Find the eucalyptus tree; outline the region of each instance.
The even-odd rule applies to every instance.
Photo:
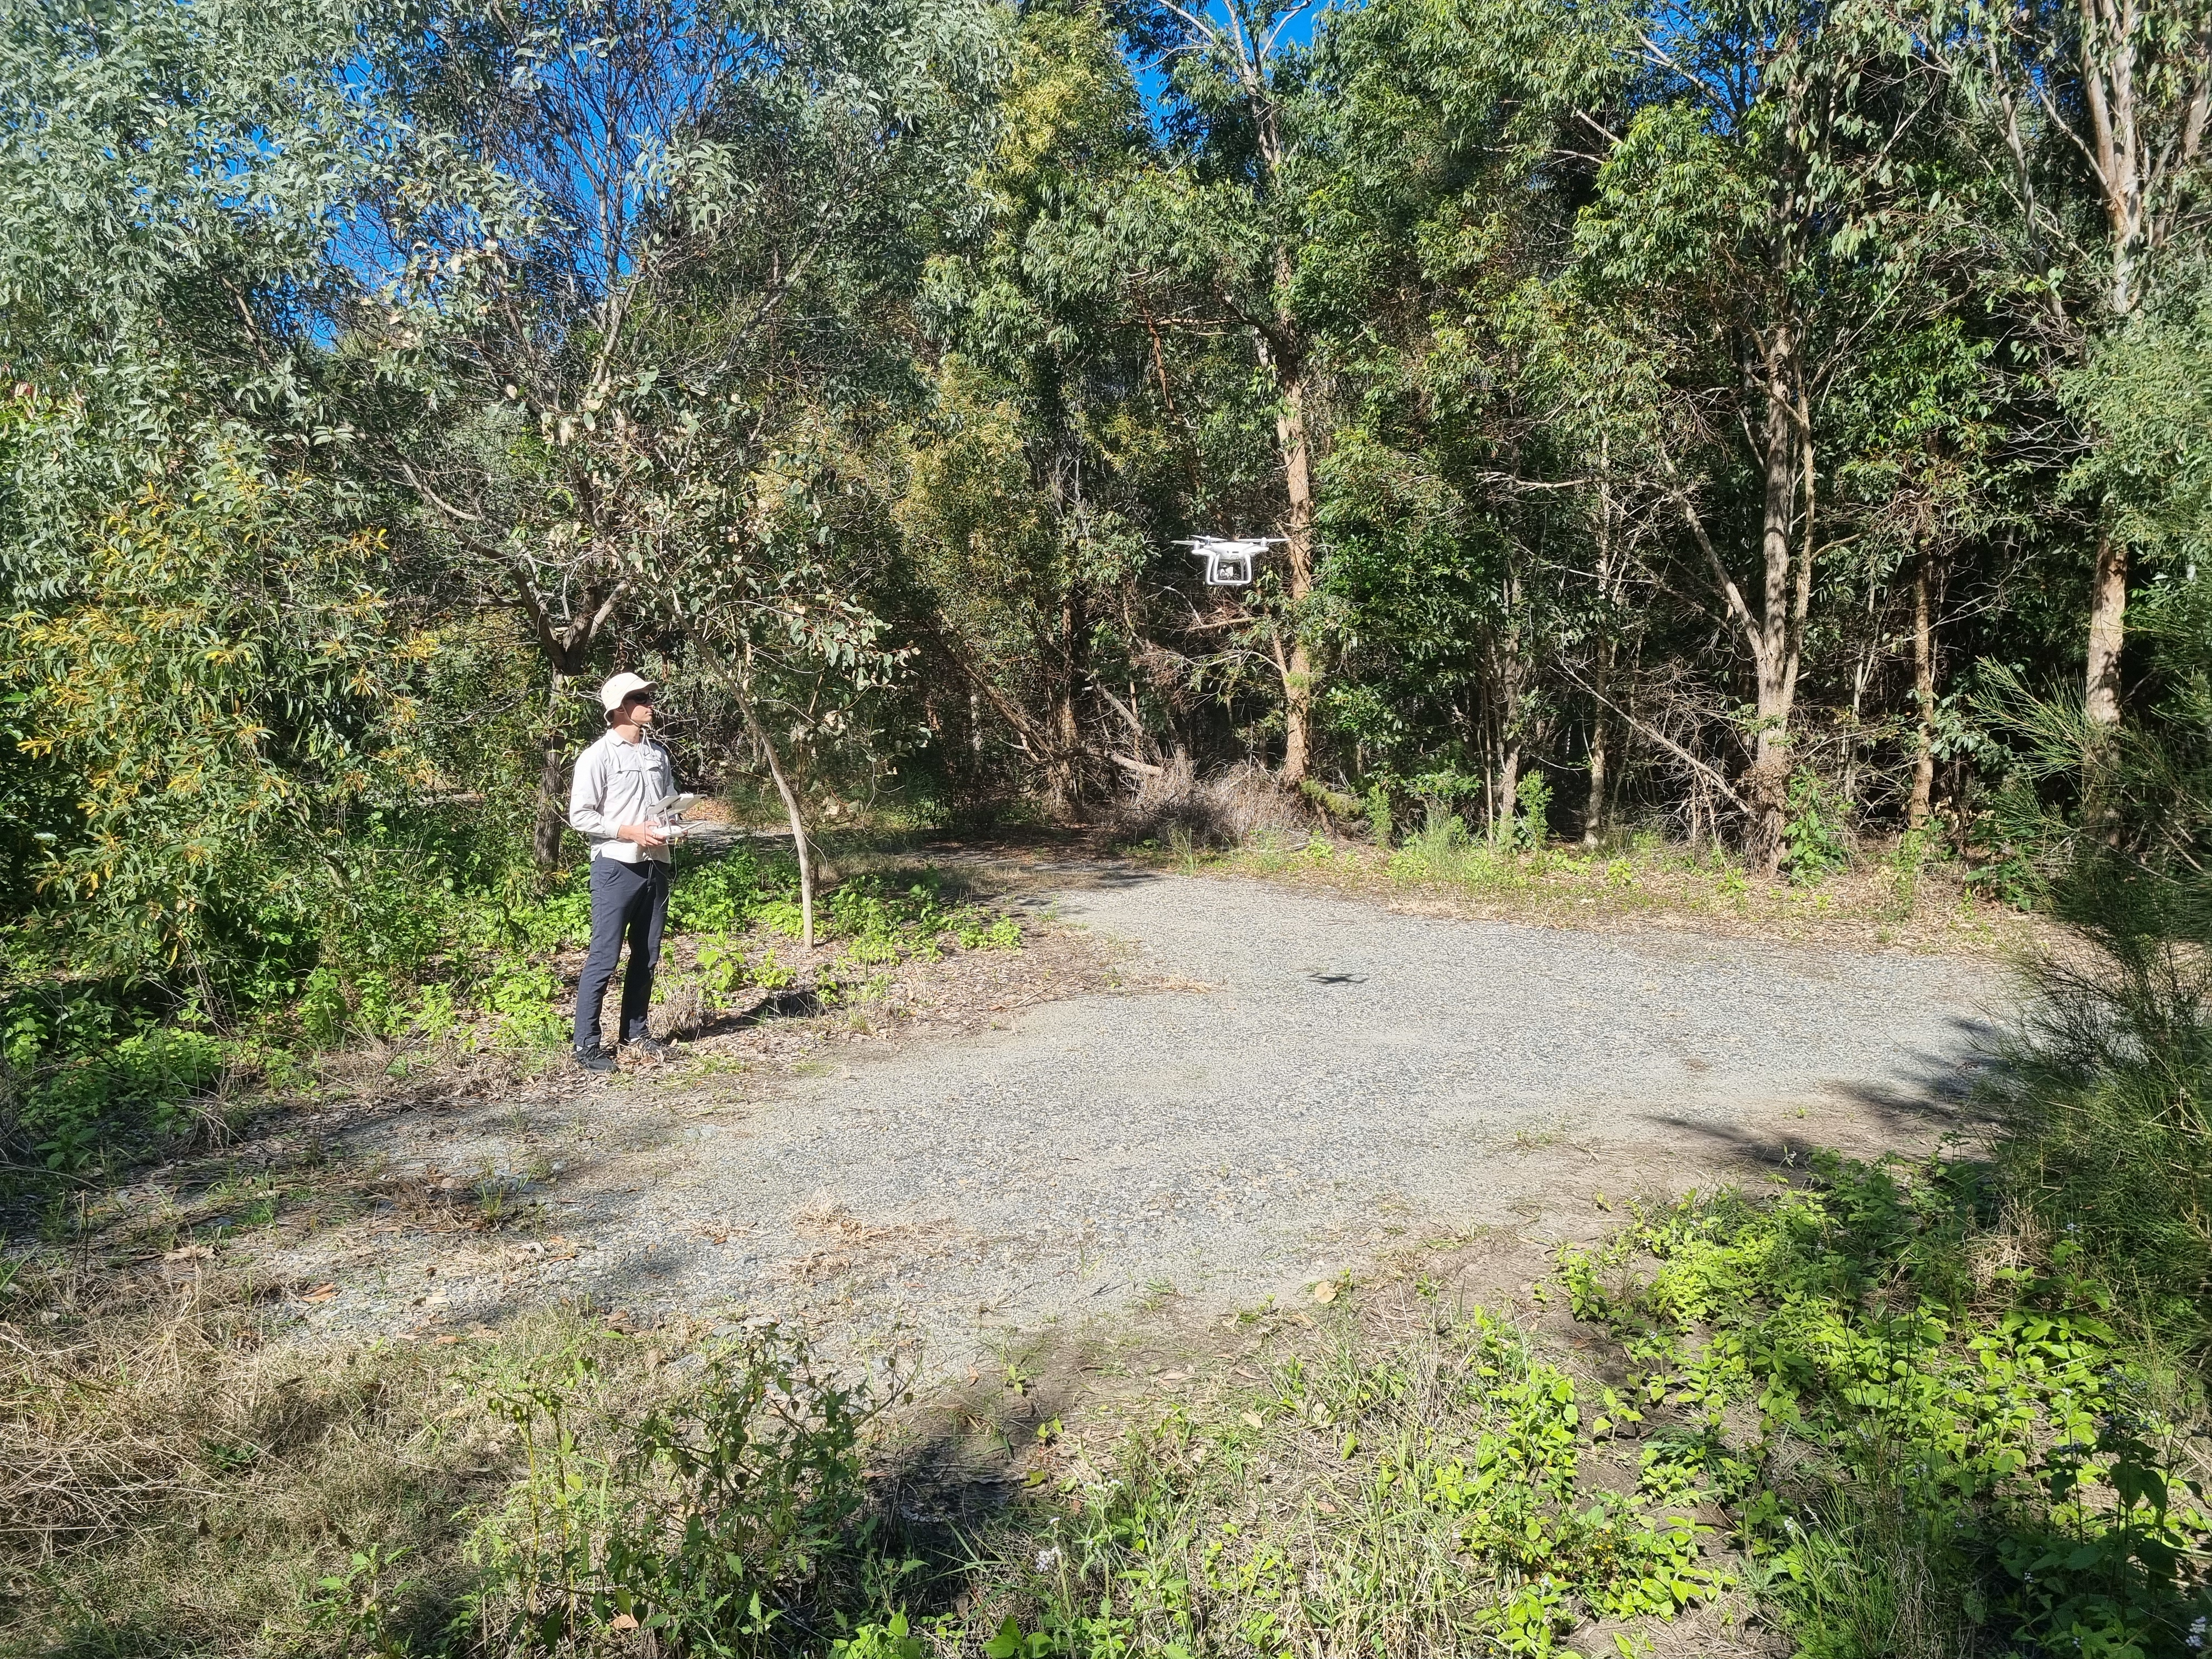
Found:
[[[220,1011],[216,941],[248,952],[343,904],[329,866],[331,837],[367,794],[404,787],[422,640],[392,599],[375,498],[352,471],[363,399],[358,375],[326,349],[362,294],[341,240],[359,199],[436,161],[345,70],[359,49],[354,11],[343,3],[25,0],[0,20],[0,358],[9,391],[0,418],[0,697],[17,712],[0,759],[0,821],[16,846],[9,908],[39,902],[67,916],[70,951],[112,971],[183,977]]]
[[[1966,140],[1986,167],[1985,201],[1995,210],[2022,321],[2040,337],[2054,373],[2081,369],[2106,339],[2124,333],[2172,274],[2187,282],[2212,216],[2212,7],[2206,0],[2026,0],[2025,3],[1936,0],[1918,15],[1921,33],[1954,80]],[[2125,491],[2103,496],[2086,624],[2084,705],[2092,730],[2106,731],[2118,722],[2130,552]],[[2083,436],[2094,448],[2112,434],[2094,427]]]
[[[1005,19],[987,0],[866,0],[859,5],[635,0],[464,3],[428,16],[381,62],[380,75],[420,126],[450,137],[479,168],[469,188],[387,201],[381,225],[397,266],[392,295],[436,311],[414,389],[415,419],[389,438],[388,465],[422,501],[425,526],[485,598],[520,611],[549,673],[535,851],[542,863],[556,856],[574,680],[586,673],[611,624],[658,611],[698,631],[718,623],[668,573],[702,568],[707,547],[765,573],[744,589],[792,616],[832,599],[775,565],[788,538],[760,535],[755,474],[780,498],[797,475],[775,460],[850,409],[880,408],[914,393],[907,339],[895,325],[939,226],[959,213],[989,132],[988,93]],[[721,641],[761,644],[732,587]]]
[[[1097,4],[1028,8],[999,104],[1000,139],[981,180],[989,212],[971,239],[933,262],[924,310],[932,338],[940,344],[932,410],[909,433],[908,489],[902,511],[912,568],[929,597],[928,642],[980,708],[986,704],[1040,779],[1048,813],[1073,816],[1100,758],[1131,748],[1139,766],[1150,738],[1131,670],[1132,652],[1153,620],[1137,578],[1153,566],[1171,525],[1192,447],[1176,434],[1166,348],[1147,308],[1145,266],[1115,235],[1117,208],[1146,183],[1153,159],[1135,82]],[[945,726],[945,686],[925,693],[933,722]]]
[[[1792,757],[1792,724],[1822,548],[1821,488],[1843,457],[1832,452],[1825,406],[1879,337],[1917,318],[1918,246],[1892,210],[1916,178],[1915,151],[1945,95],[1942,81],[1878,8],[1745,0],[1674,20],[1670,32],[1655,12],[1637,27],[1646,81],[1622,128],[1605,135],[1596,195],[1577,223],[1579,280],[1597,304],[1650,319],[1649,339],[1666,361],[1656,388],[1665,493],[1686,536],[1687,550],[1749,667],[1748,768],[1742,785],[1757,845],[1775,855]]]
[[[1326,696],[1340,723],[1416,794],[1476,798],[1492,826],[1510,825],[1524,759],[1559,727],[1557,657],[1617,599],[1622,562],[1613,557],[1589,589],[1586,561],[1618,553],[1612,522],[1586,516],[1593,492],[1566,384],[1578,349],[1565,341],[1547,285],[1562,262],[1575,210],[1594,169],[1574,156],[1568,137],[1578,111],[1625,81],[1599,24],[1585,16],[1536,21],[1527,7],[1384,0],[1326,21],[1316,40],[1304,167],[1330,183],[1316,195],[1303,289],[1323,367],[1348,393],[1323,478],[1335,679]]]
[[[0,16],[0,361],[14,394],[0,492],[0,606],[66,592],[81,567],[74,544],[113,506],[218,433],[265,449],[279,466],[319,461],[346,436],[318,345],[358,286],[331,246],[354,201],[405,158],[404,136],[339,73],[355,43],[350,8],[338,0],[155,4],[131,0],[23,0]]]
[[[1247,333],[1271,412],[1280,480],[1280,529],[1285,543],[1284,606],[1273,642],[1281,685],[1285,744],[1279,775],[1289,784],[1303,781],[1312,764],[1320,665],[1315,657],[1311,609],[1317,557],[1316,470],[1322,444],[1312,321],[1300,303],[1300,265],[1313,248],[1309,216],[1319,179],[1303,166],[1310,52],[1296,36],[1313,9],[1310,0],[1127,0],[1117,14],[1133,52],[1164,76],[1161,103],[1170,155],[1177,165],[1131,206],[1151,220],[1146,235],[1178,276],[1210,301],[1202,326],[1226,321]]]

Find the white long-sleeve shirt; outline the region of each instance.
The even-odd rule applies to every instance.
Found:
[[[634,864],[642,857],[665,863],[672,858],[667,848],[646,848],[616,837],[622,826],[658,822],[654,806],[676,793],[672,764],[667,751],[645,732],[632,744],[611,727],[578,757],[574,772],[568,822],[590,843],[591,855]]]

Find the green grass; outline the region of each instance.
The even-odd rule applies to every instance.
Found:
[[[89,1183],[147,1158],[218,1143],[266,1099],[308,1081],[317,1054],[367,1042],[398,1048],[386,1066],[399,1078],[455,1051],[504,1053],[526,1064],[558,1053],[570,1036],[569,995],[553,958],[588,941],[588,877],[568,871],[541,893],[426,890],[404,928],[330,952],[282,997],[221,1031],[195,1007],[159,1012],[133,1006],[112,988],[84,988],[55,976],[0,987],[0,1200],[43,1204],[58,1187]],[[800,933],[796,865],[738,849],[716,858],[681,860],[669,902],[670,950],[655,1000],[682,1000],[695,1015],[713,1012],[744,989],[784,989],[799,973],[777,953]],[[1015,917],[972,900],[933,870],[887,868],[828,885],[818,906],[816,939],[833,954],[814,972],[823,1002],[865,1000],[898,963],[957,951],[1020,949],[1024,936]]]

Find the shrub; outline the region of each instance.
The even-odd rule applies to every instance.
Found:
[[[1510,844],[1521,851],[1542,851],[1548,836],[1548,817],[1553,797],[1551,786],[1540,772],[1531,771],[1520,779],[1515,793],[1518,810],[1507,827]]]
[[[1781,864],[1795,882],[1815,883],[1847,866],[1850,860],[1849,829],[1843,803],[1820,778],[1808,769],[1799,769],[1791,777],[1787,789]]]
[[[1188,757],[1177,754],[1160,771],[1140,777],[1134,789],[1112,809],[1115,832],[1124,841],[1170,842],[1179,832],[1192,848],[1237,846],[1267,833],[1299,839],[1316,827],[1314,810],[1299,793],[1282,786],[1264,769],[1249,763],[1230,767],[1200,779]]]
[[[2088,949],[2031,965],[2028,1006],[1987,1092],[2003,1127],[2000,1166],[2013,1192],[2054,1229],[2065,1229],[2157,1328],[2203,1353],[2212,1339],[2212,1126],[2206,1105],[2212,1074],[2212,584],[2196,581],[2148,593],[2141,631],[2155,649],[2167,701],[2118,733],[2089,726],[2073,692],[2034,699],[2014,676],[1992,672],[1984,710],[2014,746],[2014,775],[1989,818],[1988,834]]]
[[[589,1449],[569,1418],[569,1390],[550,1383],[510,1387],[490,1402],[522,1437],[526,1472],[477,1533],[472,1551],[487,1575],[474,1602],[485,1639],[543,1653],[612,1650],[629,1630],[680,1653],[755,1654],[781,1650],[786,1626],[865,1553],[874,1525],[860,1478],[860,1436],[869,1418],[902,1396],[896,1384],[879,1392],[825,1382],[803,1346],[772,1329],[750,1332],[707,1358],[699,1382],[641,1420],[610,1453]]]
[[[2019,1240],[1990,1233],[1983,1172],[1937,1160],[1898,1174],[1827,1155],[1818,1162],[1820,1186],[1759,1206],[1730,1194],[1687,1200],[1592,1251],[1568,1249],[1561,1269],[1577,1315],[1605,1324],[1621,1342],[1630,1366],[1625,1395],[1677,1418],[1673,1437],[1699,1476],[1736,1514],[1742,1541],[1807,1654],[1832,1659],[1983,1651],[2171,1653],[2212,1603],[2179,1563],[2212,1540],[2212,1522],[2179,1479],[2182,1427],[2161,1405],[2170,1385],[2115,1324],[2116,1304],[2069,1242],[2038,1266]],[[1648,1275],[1630,1270],[1638,1255],[1657,1260]]]
[[[82,1171],[112,1149],[173,1138],[198,1121],[193,1103],[225,1073],[228,1048],[213,1034],[193,1024],[166,1024],[154,1016],[93,995],[81,994],[40,1004],[25,997],[0,1010],[0,1045],[13,1137],[25,1142],[45,1169],[64,1172]]]

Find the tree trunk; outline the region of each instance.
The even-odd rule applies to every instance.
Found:
[[[1517,788],[1523,750],[1521,692],[1525,681],[1525,665],[1520,655],[1517,629],[1509,633],[1493,651],[1493,672],[1498,684],[1498,710],[1497,730],[1499,760],[1492,811],[1493,839],[1499,846],[1509,844],[1515,834]],[[1517,599],[1517,592],[1509,592],[1509,605]]]
[[[1934,620],[1935,556],[1929,544],[1923,540],[1918,550],[1914,586],[1913,659],[1918,718],[1912,787],[1908,807],[1908,827],[1917,830],[1924,826],[1931,811],[1935,769],[1936,694]]]
[[[1285,688],[1285,744],[1280,779],[1293,787],[1305,781],[1312,763],[1313,713],[1316,668],[1297,626],[1312,586],[1314,510],[1311,436],[1309,428],[1305,346],[1287,306],[1294,273],[1291,248],[1279,241],[1273,249],[1273,268],[1276,289],[1273,328],[1255,328],[1260,358],[1282,400],[1276,428],[1286,491],[1285,536],[1292,630],[1280,659]],[[1275,107],[1255,53],[1246,59],[1240,72],[1246,100],[1255,120],[1265,191],[1279,189],[1285,152]]]
[[[1285,669],[1285,747],[1280,778],[1293,786],[1305,780],[1311,764],[1315,672],[1310,653],[1297,623],[1312,589],[1314,507],[1310,445],[1305,411],[1303,372],[1299,369],[1284,389],[1284,405],[1276,422],[1285,476],[1288,511],[1285,525],[1292,623]]]
[[[563,786],[568,768],[567,739],[563,714],[563,695],[571,678],[558,665],[553,668],[542,736],[542,758],[533,819],[532,849],[533,860],[542,872],[556,868],[561,860],[562,832],[567,823],[567,793]]]
[[[1612,672],[1616,650],[1615,641],[1608,636],[1599,641],[1595,676],[1596,700],[1592,714],[1589,738],[1589,781],[1582,842],[1586,849],[1597,848],[1604,831],[1609,757],[1609,702],[1612,693]]]
[[[1048,813],[1058,822],[1071,822],[1079,817],[1082,794],[1081,744],[1078,695],[1084,674],[1085,616],[1079,591],[1072,583],[1062,601],[1059,651],[1060,672],[1053,692],[1050,732],[1050,751],[1046,758]]]
[[[793,839],[800,879],[802,917],[802,944],[810,952],[814,945],[813,902],[814,886],[811,850],[799,801],[780,762],[777,752],[755,709],[748,676],[735,686],[739,708],[748,731],[759,744],[784,805]]]
[[[1516,806],[1522,747],[1520,738],[1509,733],[1503,739],[1501,762],[1498,776],[1494,823],[1497,827],[1497,840],[1501,846],[1510,843],[1517,833]]]
[[[1796,412],[1783,367],[1790,349],[1786,336],[1769,362],[1764,441],[1764,489],[1762,518],[1763,606],[1756,653],[1756,734],[1752,786],[1759,818],[1754,826],[1754,847],[1771,873],[1778,863],[1790,757],[1789,723],[1796,677],[1793,627],[1793,528],[1799,473]]]
[[[2119,661],[2124,643],[2128,556],[2126,546],[2106,530],[2100,534],[2092,592],[2087,646],[2085,707],[2091,726],[2110,732],[2120,724]]]

